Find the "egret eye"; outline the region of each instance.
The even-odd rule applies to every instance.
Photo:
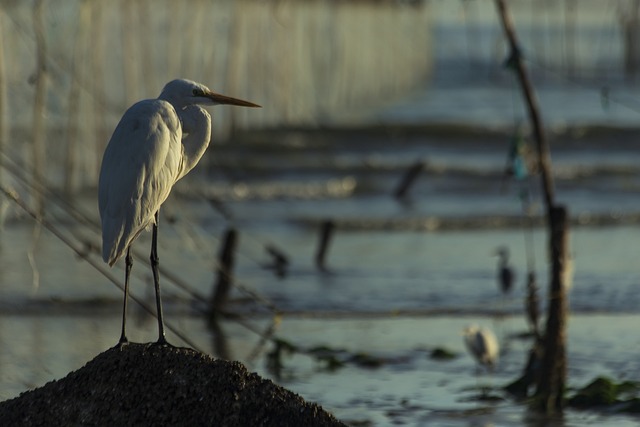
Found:
[[[193,88],[192,93],[195,96],[199,96],[201,94],[199,90],[198,89],[194,89]]]

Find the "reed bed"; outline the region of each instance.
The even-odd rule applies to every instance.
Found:
[[[318,125],[344,121],[363,111],[402,95],[424,82],[431,69],[430,19],[427,5],[390,2],[311,0],[307,1],[211,0],[192,0],[184,2],[169,0],[66,1],[39,0],[32,2],[3,2],[0,7],[0,36],[2,47],[0,82],[2,95],[10,107],[4,108],[7,126],[1,130],[11,144],[4,149],[14,158],[20,159],[36,178],[66,189],[70,194],[85,186],[95,186],[102,153],[111,132],[124,110],[137,100],[157,96],[165,83],[177,76],[203,82],[217,91],[257,102],[265,108],[249,112],[228,108],[215,109],[214,138],[225,139],[236,129],[275,127],[283,125]]]

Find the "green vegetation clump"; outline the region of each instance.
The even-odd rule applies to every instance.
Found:
[[[307,354],[313,357],[319,362],[321,362],[326,370],[331,372],[339,369],[345,366],[344,355],[346,351],[342,349],[334,349],[327,346],[317,346],[307,350]]]
[[[568,404],[574,407],[584,409],[591,409],[615,406],[619,412],[640,412],[640,399],[637,394],[640,389],[640,383],[631,381],[625,381],[618,383],[611,379],[606,377],[598,377],[584,387],[576,391],[576,393],[568,399]]]
[[[457,354],[449,350],[442,348],[438,347],[433,349],[430,354],[430,358],[436,360],[449,360],[453,359],[457,357]]]
[[[359,352],[352,355],[349,361],[353,363],[358,366],[368,368],[377,368],[383,365],[385,361],[381,358],[363,352]]]

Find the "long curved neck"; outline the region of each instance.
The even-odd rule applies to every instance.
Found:
[[[190,170],[194,168],[201,158],[208,147],[211,137],[211,117],[204,109],[196,105],[191,105],[177,111],[181,121],[182,127],[183,166],[181,171],[177,179],[179,179],[186,175]]]
[[[501,253],[500,258],[500,262],[499,260],[500,266],[504,268],[508,266],[509,262],[509,255],[505,254],[506,253]]]

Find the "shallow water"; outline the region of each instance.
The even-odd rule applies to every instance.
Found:
[[[261,302],[246,303],[246,293],[234,289],[233,309],[243,314],[251,330],[232,320],[224,321],[218,334],[209,330],[196,305],[168,279],[163,280],[167,325],[186,335],[201,351],[243,361],[251,369],[320,404],[346,421],[370,421],[375,425],[534,425],[523,406],[508,399],[489,405],[473,400],[477,383],[500,386],[516,378],[524,364],[528,343],[511,337],[526,330],[521,314],[523,287],[521,280],[510,298],[500,298],[494,277],[496,260],[490,254],[497,244],[509,244],[521,278],[525,263],[523,231],[518,229],[466,230],[439,232],[338,230],[334,236],[327,261],[329,272],[318,272],[313,263],[317,229],[284,222],[272,228],[273,218],[241,229],[236,276],[241,285],[262,296],[284,313],[274,335],[304,349],[321,346],[380,357],[385,361],[380,368],[364,368],[350,363],[333,373],[304,352],[283,357],[284,369],[278,377],[267,368],[267,354],[274,349],[272,344],[263,345],[257,331],[266,331],[273,317]],[[1,249],[3,313],[0,317],[0,398],[9,398],[74,370],[116,342],[120,326],[120,291],[43,229],[34,255],[40,282],[32,284],[32,270],[27,255],[33,228],[25,221],[5,224]],[[637,279],[633,246],[635,227],[620,226],[600,228],[578,227],[571,232],[576,272],[571,294],[572,313],[569,324],[569,385],[582,386],[599,374],[634,380],[640,370],[635,355],[640,338],[634,331],[638,321]],[[191,223],[182,217],[206,216],[206,202],[181,202],[181,219],[173,224],[163,223],[160,253],[162,266],[181,277],[201,295],[210,295],[214,278],[212,267],[222,229],[216,221]],[[479,323],[495,329],[504,350],[496,373],[475,378],[476,366],[464,348],[460,333],[468,323]],[[290,254],[292,263],[289,274],[282,280],[260,266],[268,261],[263,244],[276,242]],[[637,419],[569,411],[560,425],[632,425]],[[134,304],[131,310],[130,338],[135,341],[155,340],[156,322]],[[152,306],[149,268],[139,261],[134,267],[133,291]],[[541,295],[545,295],[544,234],[537,228],[534,238]],[[434,361],[428,356],[435,347],[450,349],[458,356],[452,361]],[[74,234],[95,238],[89,230],[74,226]],[[135,247],[146,254],[147,235],[143,235]],[[117,281],[123,273],[119,267],[113,269]],[[184,345],[170,332],[170,341]],[[249,214],[259,202],[248,203]],[[240,201],[231,207],[239,212]],[[72,229],[59,225],[66,234]]]
[[[242,227],[236,265],[236,276],[240,284],[263,296],[282,312],[357,313],[385,314],[402,312],[432,314],[452,312],[481,313],[496,311],[515,313],[521,312],[528,250],[532,250],[540,291],[545,292],[547,272],[545,252],[547,240],[543,229],[536,228],[531,235],[532,246],[527,245],[529,234],[517,229],[458,230],[429,232],[372,230],[360,231],[337,230],[331,240],[326,261],[327,271],[319,271],[314,263],[319,233],[315,228],[283,224],[271,228],[268,221],[260,228]],[[39,307],[39,303],[102,300],[117,302],[121,291],[45,229],[41,231],[35,250],[31,252],[33,229],[27,222],[5,225],[0,253],[2,309],[10,312]],[[639,232],[635,226],[577,227],[571,231],[571,252],[575,270],[573,287],[570,291],[570,305],[573,312],[638,313],[640,295],[636,291],[638,280],[634,243]],[[213,271],[223,224],[195,224],[185,221],[162,226],[160,249],[162,268],[179,277],[189,289],[202,296],[211,295],[215,276]],[[509,297],[497,305],[498,289],[495,277],[497,258],[492,254],[499,245],[511,247],[511,259],[517,275],[517,286]],[[145,261],[149,235],[143,234],[134,247],[143,260],[135,263],[133,291],[142,295],[152,289],[139,282],[150,283],[150,271]],[[265,250],[266,245],[276,245],[289,256],[290,264],[283,279],[263,267],[272,262]],[[58,226],[59,230],[71,237],[96,244],[98,236],[77,227]],[[183,298],[187,295],[171,280],[165,280],[165,298]],[[123,273],[120,264],[108,272],[117,283],[121,281]],[[206,203],[182,203],[183,215],[187,206],[195,211],[206,209]],[[91,259],[102,266],[98,253],[92,253]],[[234,297],[244,296],[239,290]]]
[[[528,343],[508,338],[525,330],[522,314],[525,270],[531,252],[543,301],[547,284],[546,231],[542,228],[524,229],[516,222],[505,227],[491,221],[519,217],[522,210],[515,182],[505,188],[502,176],[506,139],[469,141],[467,136],[438,140],[427,137],[399,138],[398,150],[412,152],[412,156],[396,155],[385,144],[386,135],[366,135],[348,145],[338,137],[299,139],[297,148],[277,149],[280,139],[269,148],[252,141],[234,148],[263,169],[243,171],[233,178],[198,173],[180,184],[162,212],[160,242],[161,267],[179,278],[188,293],[167,276],[162,279],[167,325],[205,352],[243,361],[250,368],[319,403],[346,421],[370,421],[375,425],[537,425],[523,406],[508,399],[489,405],[472,400],[477,382],[501,385],[515,378],[524,364]],[[637,222],[627,216],[640,210],[639,201],[634,196],[638,173],[629,141],[620,138],[611,143],[605,137],[599,145],[595,138],[560,144],[553,154],[558,173],[579,165],[581,171],[558,178],[558,197],[568,205],[575,221],[571,231],[571,252],[576,270],[569,298],[572,314],[569,326],[569,385],[581,386],[599,374],[636,380],[639,370],[634,353],[639,339],[634,327],[638,320]],[[110,280],[79,257],[44,227],[35,241],[32,221],[9,211],[0,243],[0,398],[8,398],[67,374],[116,342],[120,326],[121,292]],[[238,228],[240,236],[231,309],[245,317],[244,326],[230,320],[221,324],[226,341],[208,329],[201,313],[215,281],[214,266],[222,234],[229,225]],[[275,335],[305,349],[319,345],[382,357],[385,363],[376,370],[349,364],[335,372],[327,372],[319,362],[302,352],[283,359],[284,369],[278,378],[265,365],[274,344],[261,345],[259,333],[268,329],[274,308],[284,314]],[[47,215],[54,227],[99,266],[104,266],[96,250],[100,242],[94,193],[77,198],[73,204],[88,218],[86,225],[52,200]],[[506,351],[495,374],[475,379],[475,362],[465,352],[460,334],[463,327],[475,321],[495,329]],[[153,308],[151,275],[146,263],[150,233],[143,233],[133,249],[141,254],[133,267],[132,292]],[[508,298],[501,298],[495,281],[496,261],[493,253],[499,245],[509,246],[519,282]],[[425,157],[429,164],[403,203],[392,198],[392,191],[413,159]],[[632,425],[638,419],[570,411],[559,425]],[[136,341],[154,341],[156,324],[132,303],[130,337]],[[324,272],[314,265],[321,220],[333,218],[338,225],[330,243]],[[289,257],[290,264],[284,279],[263,267],[270,262],[266,247],[274,244]],[[287,170],[275,158],[291,164],[308,149],[323,167],[298,165]],[[446,347],[460,356],[449,362],[436,362],[427,356],[434,347]],[[214,147],[223,168],[233,164],[233,146]],[[608,217],[608,226],[598,226],[582,219],[596,214]],[[121,262],[108,273],[117,284],[123,279]],[[198,194],[212,191],[217,201],[214,205]],[[539,215],[540,205],[534,194],[533,214]],[[184,345],[171,331],[171,342]],[[358,161],[357,151],[369,153]],[[474,223],[479,218],[491,219],[486,223]]]
[[[509,400],[498,391],[492,392],[506,399],[491,403],[478,402],[476,386],[500,387],[519,375],[528,347],[526,342],[511,336],[524,330],[524,321],[515,317],[497,319],[474,315],[462,316],[402,316],[340,319],[285,316],[277,331],[277,337],[294,343],[302,349],[323,345],[383,358],[385,362],[380,368],[367,368],[349,364],[335,371],[327,371],[322,364],[302,353],[283,357],[284,370],[277,377],[266,367],[265,354],[270,347],[260,349],[258,337],[233,322],[224,322],[221,326],[227,346],[221,346],[218,339],[214,345],[202,319],[171,313],[167,319],[189,333],[203,350],[215,354],[215,349],[226,348],[228,357],[243,361],[249,369],[269,378],[310,400],[316,401],[345,421],[368,421],[376,425],[427,425],[450,426],[485,425],[540,425],[538,421],[529,419],[525,406]],[[0,377],[3,398],[10,398],[27,389],[41,385],[52,379],[60,378],[114,344],[118,335],[119,316],[112,313],[95,316],[1,316],[0,321],[4,345],[0,354],[3,368]],[[639,340],[634,332],[639,319],[638,315],[572,315],[569,324],[569,382],[572,387],[584,385],[597,375],[634,379],[639,367],[635,355]],[[474,362],[464,349],[460,335],[461,329],[473,321],[494,328],[503,345],[500,361],[494,374],[477,374]],[[601,425],[636,425],[638,418],[568,410],[563,420],[555,424],[564,426]],[[136,318],[130,330],[133,340],[152,340],[155,333],[155,323],[151,317]],[[428,356],[435,347],[446,348],[457,355],[452,361],[436,361]],[[255,326],[264,326],[269,322],[253,319]],[[176,338],[169,335],[170,341],[177,343]]]
[[[232,310],[245,314],[252,331],[229,320],[222,325],[226,343],[208,329],[200,313],[204,306],[166,277],[162,280],[167,326],[182,333],[202,351],[244,361],[250,368],[319,403],[346,421],[370,420],[374,425],[534,425],[524,407],[508,399],[488,406],[471,399],[478,381],[498,386],[514,379],[524,364],[527,342],[506,340],[512,333],[523,332],[524,277],[530,250],[543,301],[547,284],[545,229],[495,225],[490,221],[522,215],[516,182],[505,186],[502,177],[507,139],[484,136],[474,143],[467,138],[396,137],[393,149],[388,146],[387,136],[366,134],[356,139],[301,137],[295,146],[254,144],[215,147],[222,168],[231,168],[235,157],[243,153],[247,164],[259,164],[261,169],[241,169],[235,177],[197,174],[182,183],[162,211],[160,247],[161,267],[176,276],[204,300],[213,292],[215,259],[225,227],[236,226],[241,236],[234,276],[241,288],[234,289]],[[634,355],[638,340],[633,328],[639,315],[638,274],[634,243],[638,234],[636,223],[623,218],[640,210],[639,200],[634,197],[638,172],[631,143],[622,138],[601,142],[587,138],[561,142],[553,152],[559,198],[566,202],[575,220],[601,214],[611,219],[608,226],[576,225],[571,229],[571,251],[576,270],[569,298],[573,316],[569,325],[569,383],[579,387],[597,375],[636,379],[638,370]],[[115,343],[119,335],[121,292],[111,281],[81,259],[44,228],[36,241],[31,221],[18,218],[5,221],[0,248],[0,361],[0,398],[8,398],[70,372]],[[387,362],[375,370],[349,365],[335,372],[326,372],[318,361],[302,353],[284,358],[284,370],[277,379],[265,366],[272,344],[261,347],[258,332],[268,329],[272,307],[284,313],[276,336],[304,348],[322,345],[380,356]],[[100,243],[94,194],[89,194],[74,201],[91,225],[84,225],[53,201],[48,215],[57,229],[102,267],[95,249]],[[471,321],[494,327],[506,351],[494,376],[475,379],[475,364],[463,349],[460,331]],[[496,259],[492,254],[498,245],[509,246],[519,282],[510,297],[501,299],[495,281]],[[144,264],[150,236],[145,232],[134,247],[141,254],[133,270],[132,292],[153,307],[150,269]],[[416,159],[427,159],[427,166],[403,203],[393,199],[392,192],[407,168]],[[332,237],[323,273],[314,264],[321,220],[333,218],[339,226]],[[137,341],[155,340],[155,322],[138,308],[131,308],[130,338]],[[624,425],[637,419],[570,412],[560,425]],[[262,266],[272,262],[264,248],[274,244],[290,258],[286,277],[280,278]],[[446,347],[460,356],[449,362],[435,362],[427,356],[433,347]],[[482,218],[491,220],[484,225],[437,228],[437,224]],[[117,284],[122,280],[122,265],[108,271]],[[197,194],[211,192],[218,201],[214,206]],[[540,204],[534,191],[533,213],[539,216]],[[316,163],[295,162],[306,155],[314,157]],[[252,301],[243,288],[266,300]],[[508,314],[504,321],[496,321],[496,314]],[[182,342],[170,332],[171,342]]]

